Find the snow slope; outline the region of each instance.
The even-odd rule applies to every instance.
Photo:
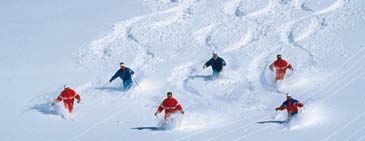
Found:
[[[19,52],[14,49],[5,49],[3,60],[0,64],[7,66],[2,77],[12,83],[1,82],[9,89],[19,86],[14,80],[25,79],[25,90],[5,90],[5,93],[14,93],[14,97],[3,94],[6,98],[5,109],[12,109],[10,105],[16,104],[16,111],[8,110],[11,116],[4,116],[0,136],[1,140],[122,140],[222,140],[264,140],[268,138],[278,140],[365,140],[365,113],[363,109],[365,97],[361,94],[364,81],[364,70],[365,50],[362,37],[365,31],[363,14],[365,2],[358,0],[260,0],[256,1],[244,0],[224,0],[220,1],[200,0],[146,0],[129,7],[143,7],[152,10],[135,15],[126,13],[121,15],[131,15],[126,19],[115,23],[115,19],[119,20],[117,2],[94,3],[95,8],[115,6],[108,14],[115,15],[105,19],[92,17],[99,15],[97,12],[89,14],[90,21],[79,21],[80,28],[86,23],[98,21],[102,24],[113,24],[110,32],[96,40],[91,40],[105,29],[92,30],[97,33],[83,33],[61,42],[69,46],[80,41],[91,41],[83,47],[79,44],[71,48],[72,54],[60,46],[41,51],[48,57],[55,56],[59,53],[66,54],[55,62],[41,57],[34,57],[36,60],[27,60],[30,71],[17,71],[24,60],[10,57]],[[155,130],[159,123],[153,114],[167,92],[171,90],[186,110],[180,129],[172,130]],[[59,92],[63,83],[70,83],[81,94],[83,103],[76,106],[74,115],[68,116],[62,109],[62,104],[57,105],[55,109],[48,105]],[[287,92],[305,104],[305,109],[301,110],[299,116],[287,125],[279,124],[258,124],[257,122],[269,120],[283,120],[286,116],[284,111],[275,113],[274,109],[282,103]],[[136,72],[135,78],[139,85],[125,93],[120,89],[121,81],[107,82],[117,69],[121,60]],[[273,80],[274,74],[267,67],[279,52],[294,66],[294,72],[289,71],[286,80],[274,87]],[[212,50],[216,52],[228,62],[221,79],[207,80],[211,72],[210,68],[202,70],[203,64],[210,58]],[[47,45],[30,44],[33,49],[26,50],[27,54],[42,55],[33,50],[40,50]],[[12,15],[5,15],[7,25],[3,26],[7,33],[11,33]],[[10,42],[17,41],[2,33],[0,38],[5,39],[5,45],[13,46]],[[32,62],[42,62],[50,66],[41,70]],[[26,94],[20,103],[11,102]],[[64,24],[70,24],[72,20],[64,17]],[[45,41],[41,38],[39,42],[48,42],[53,46],[55,41]],[[76,18],[85,17],[77,14],[69,12]],[[76,65],[69,62],[73,54]],[[26,32],[30,36],[35,34],[36,30]],[[65,66],[71,68],[69,72],[63,71]],[[39,85],[33,84],[34,80],[40,81]],[[45,30],[50,36],[53,31]],[[8,61],[15,61],[15,67]],[[60,20],[66,13],[61,12]],[[48,79],[55,75],[60,78]],[[11,2],[1,2],[11,6]],[[35,88],[30,93],[26,89]],[[19,73],[24,75],[10,76]],[[61,137],[57,134],[68,134]],[[50,71],[52,67],[58,69]],[[62,29],[72,28],[67,26]]]

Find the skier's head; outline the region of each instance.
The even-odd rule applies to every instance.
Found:
[[[172,98],[172,92],[167,92],[167,98]]]
[[[66,84],[64,84],[64,89],[68,88],[70,87]]]
[[[121,62],[120,65],[121,68],[125,68],[124,62]]]
[[[277,60],[281,60],[282,59],[282,55],[281,54],[277,54]]]
[[[214,59],[216,59],[218,57],[217,52],[213,51],[212,54]]]
[[[292,98],[292,96],[288,93],[286,94],[287,100],[293,99]]]

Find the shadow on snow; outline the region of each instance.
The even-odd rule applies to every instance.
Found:
[[[130,129],[141,130],[146,130],[157,131],[166,130],[160,127],[134,127],[136,128],[132,128]]]

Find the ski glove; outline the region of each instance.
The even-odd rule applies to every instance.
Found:
[[[77,103],[80,104],[80,101],[82,100],[78,100]]]
[[[182,114],[184,114],[184,111],[181,111]]]
[[[158,112],[155,112],[154,115],[157,116]]]

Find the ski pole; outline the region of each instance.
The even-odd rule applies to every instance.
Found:
[[[159,117],[156,115],[154,116],[156,117],[158,121],[160,121]]]
[[[135,81],[135,82],[137,86],[137,87],[141,88],[138,83],[134,77],[131,78]]]
[[[180,129],[181,123],[184,116],[184,114],[182,114],[182,115],[179,122],[178,129]]]
[[[221,78],[222,76],[221,80],[221,84],[224,85],[224,71],[222,69]]]

